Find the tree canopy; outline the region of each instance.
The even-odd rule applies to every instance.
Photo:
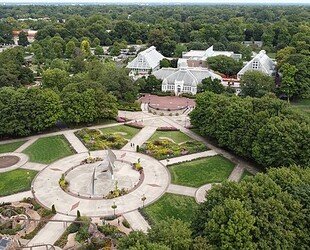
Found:
[[[287,166],[293,163],[304,165],[309,163],[310,155],[310,150],[304,145],[309,145],[310,135],[309,119],[301,115],[288,107],[285,102],[278,99],[274,96],[268,95],[261,98],[243,98],[232,96],[217,95],[210,92],[206,92],[196,96],[196,107],[190,114],[192,124],[199,129],[201,134],[210,137],[215,138],[221,147],[226,147],[241,156],[253,159],[264,167],[274,167]]]

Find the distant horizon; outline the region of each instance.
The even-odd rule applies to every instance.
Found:
[[[51,5],[55,4],[60,5],[86,5],[107,4],[120,5],[124,4],[141,5],[193,5],[201,4],[224,5],[222,4],[229,5],[239,5],[237,4],[244,5],[310,5],[310,0],[206,0],[208,1],[200,0],[187,1],[185,0],[171,0],[167,1],[163,0],[162,1],[150,0],[139,0],[141,1],[133,0],[121,0],[117,1],[109,0],[98,0],[94,1],[80,0],[0,0],[0,5],[25,5],[30,4],[41,5],[39,4],[47,5]]]

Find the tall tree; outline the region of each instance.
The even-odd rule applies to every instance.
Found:
[[[255,70],[250,70],[252,71],[247,71],[241,78],[240,84],[241,88],[241,95],[246,96],[257,97],[261,97],[267,93],[269,92],[273,92],[274,90],[274,78],[262,72]]]
[[[22,46],[27,46],[29,44],[27,36],[27,33],[26,33],[22,31],[23,32],[20,32],[18,36],[19,36],[18,44]]]

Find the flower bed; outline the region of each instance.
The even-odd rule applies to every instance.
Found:
[[[127,142],[127,141],[122,135],[118,134],[112,134],[106,133],[100,134],[102,133],[98,130],[94,129],[84,129],[77,131],[76,134],[86,146],[89,150],[100,150],[105,149],[108,147],[112,149],[119,149],[123,147]]]
[[[123,117],[118,116],[114,118],[116,119],[115,120],[120,123],[127,122],[125,121],[130,121],[130,119]]]
[[[137,122],[133,122],[129,123],[123,125],[127,126],[140,129],[144,128],[144,125]]]
[[[156,140],[154,141],[148,142],[144,144],[140,147],[140,152],[142,152],[151,156],[159,160],[176,157],[184,155],[191,154],[204,151],[207,150],[207,146],[205,144],[195,141],[190,141],[186,142],[181,145],[179,145],[168,140]]]
[[[179,129],[175,127],[171,126],[166,126],[162,127],[159,127],[155,130],[160,131],[179,131]]]

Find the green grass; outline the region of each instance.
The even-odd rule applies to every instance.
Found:
[[[197,209],[198,205],[192,197],[185,196],[172,194],[166,192],[159,200],[149,206],[145,207],[144,210],[155,224],[160,221],[165,220],[172,217],[182,220],[182,221],[191,222],[195,210]]]
[[[271,59],[275,59],[276,57],[276,53],[274,52],[267,52],[267,54]]]
[[[156,131],[149,140],[149,141],[160,140],[160,137],[164,137],[172,139],[176,144],[188,141],[194,141],[194,140],[185,134],[179,131]]]
[[[30,161],[35,162],[47,164],[59,159],[73,154],[73,150],[72,150],[70,145],[67,141],[62,135],[57,135],[59,136],[48,137],[39,139],[23,151],[23,152],[29,156],[30,160]]]
[[[303,99],[293,102],[291,102],[292,105],[297,106],[301,105],[308,106],[310,107],[310,98],[308,99]]]
[[[252,176],[254,175],[249,172],[245,170],[242,175],[240,179],[241,182],[246,176]]]
[[[18,148],[27,141],[17,141],[19,142],[15,142],[6,144],[0,144],[0,153],[12,152],[16,150]]]
[[[169,170],[171,174],[172,183],[187,186],[195,187],[199,187],[205,184],[210,183],[219,183],[223,181],[228,178],[234,167],[234,164],[225,158],[221,156],[215,156],[195,160],[188,162],[186,162],[169,166]]]
[[[122,133],[126,133],[126,135],[123,135],[121,134],[124,138],[129,140],[135,136],[140,130],[140,129],[123,125],[118,126],[105,128],[100,129],[103,133],[107,133],[112,134],[120,132]]]
[[[15,170],[3,173],[0,173],[0,196],[4,196],[24,191],[29,190],[31,186],[31,182],[37,173],[37,171],[32,170],[18,169],[16,170]]]

